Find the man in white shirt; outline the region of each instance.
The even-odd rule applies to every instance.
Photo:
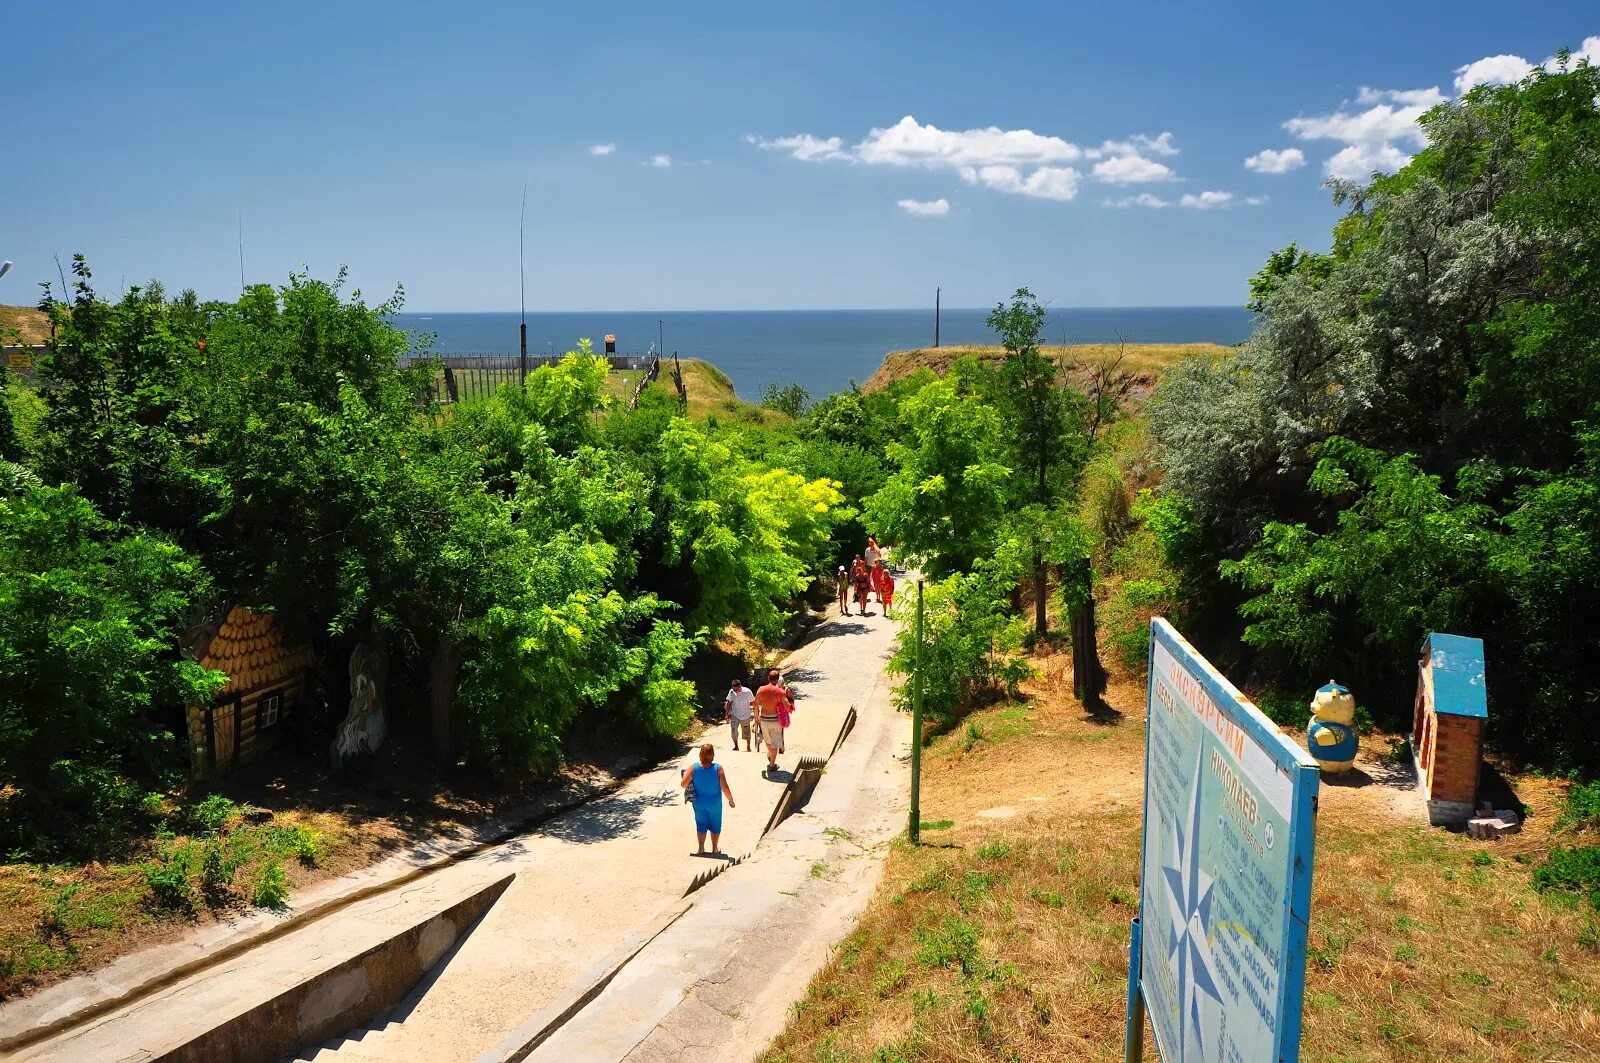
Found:
[[[751,751],[753,705],[755,697],[754,692],[744,686],[741,680],[735,678],[725,700],[725,719],[730,725],[733,748],[737,751],[741,731],[744,739],[746,751]]]

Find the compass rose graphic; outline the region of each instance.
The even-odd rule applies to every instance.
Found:
[[[1200,782],[1201,767],[1197,758],[1186,825],[1173,825],[1175,865],[1164,865],[1162,869],[1170,921],[1166,955],[1176,970],[1180,1010],[1179,1061],[1186,1059],[1191,1030],[1196,1039],[1201,1036],[1201,995],[1221,1004],[1217,973],[1208,935],[1212,927],[1213,877],[1200,870],[1199,833],[1201,821]]]

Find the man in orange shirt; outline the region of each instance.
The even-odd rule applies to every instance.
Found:
[[[756,703],[758,722],[766,749],[768,762],[763,774],[776,770],[776,756],[783,751],[785,718],[793,707],[793,696],[780,682],[778,669],[770,669],[768,675],[768,682],[756,692]]]

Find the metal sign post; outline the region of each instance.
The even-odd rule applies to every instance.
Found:
[[[920,578],[917,583],[917,606],[912,677],[913,689],[913,732],[912,736],[909,837],[913,845],[920,844],[920,800],[921,727],[922,709],[922,655],[924,614],[923,595],[924,583]]]
[[[1161,1060],[1177,1063],[1221,1063],[1231,1060],[1295,1063],[1298,1059],[1315,834],[1315,813],[1320,774],[1314,760],[1249,702],[1163,618],[1151,624],[1140,911],[1132,927],[1125,1039],[1128,1060],[1139,1059],[1146,1011]]]

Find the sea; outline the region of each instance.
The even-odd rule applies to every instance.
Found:
[[[934,315],[932,310],[876,310],[726,311],[609,311],[528,313],[528,354],[562,353],[588,337],[601,352],[605,334],[615,335],[618,353],[648,353],[659,344],[664,353],[707,360],[726,372],[742,399],[757,400],[769,384],[800,384],[814,400],[868,380],[888,352],[934,345]],[[1245,341],[1254,326],[1254,314],[1241,307],[1052,308],[1044,332],[1046,343],[1166,343],[1209,342],[1230,345]],[[517,312],[469,313],[405,313],[396,316],[396,325],[415,334],[419,343],[430,337],[433,351],[442,354],[513,354],[519,349]],[[945,346],[999,342],[984,322],[988,310],[945,308],[940,319],[940,341]]]

